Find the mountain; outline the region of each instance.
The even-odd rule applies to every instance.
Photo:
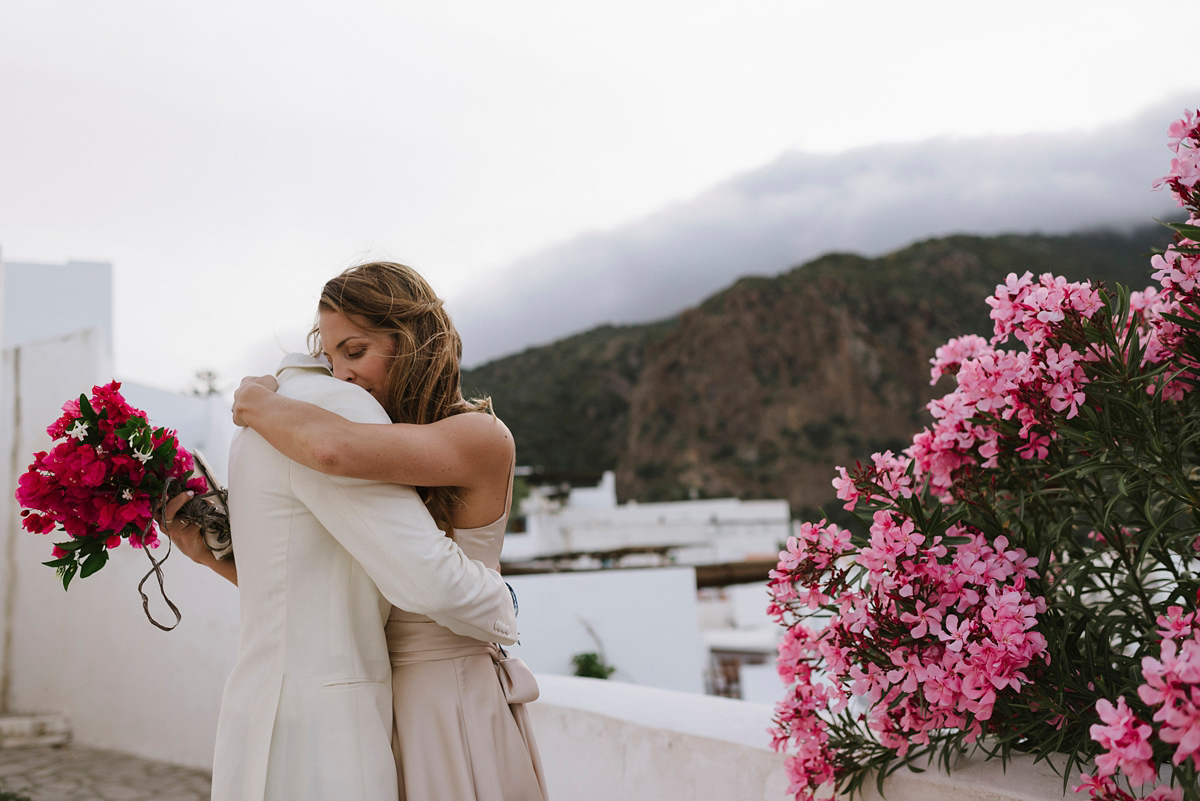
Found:
[[[1194,108],[1195,92],[1159,102],[1128,119],[1092,130],[883,143],[827,154],[793,151],[638,219],[587,232],[487,272],[461,288],[449,302],[464,341],[464,363],[471,366],[604,323],[636,324],[681,312],[745,275],[770,274],[828,253],[851,251],[875,258],[916,241],[967,231],[986,237],[1017,231],[1059,236],[1090,227],[1127,227],[1171,212],[1172,200],[1149,187],[1169,165],[1164,133],[1183,108]]]
[[[615,469],[619,497],[644,501],[723,496],[788,498],[796,515],[810,518],[833,499],[833,466],[866,459],[876,450],[905,448],[914,432],[929,421],[924,405],[948,386],[929,387],[929,360],[937,346],[956,335],[992,333],[985,299],[1009,272],[1057,273],[1071,280],[1087,279],[1141,288],[1151,283],[1147,253],[1170,242],[1170,231],[1158,226],[1126,233],[1103,231],[1063,236],[956,236],[928,240],[875,259],[840,253],[826,255],[774,277],[746,277],[677,316],[645,325],[604,326],[462,372],[464,389],[470,395],[489,395],[518,442],[518,463],[539,466],[547,475],[584,478]]]

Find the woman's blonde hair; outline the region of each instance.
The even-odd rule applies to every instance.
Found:
[[[395,357],[386,375],[381,404],[394,423],[428,424],[463,412],[492,411],[490,398],[467,400],[462,396],[460,380],[461,339],[443,305],[427,282],[413,268],[394,262],[373,262],[351,267],[325,284],[317,310],[336,312],[371,330],[391,335],[395,344]],[[452,487],[417,488],[437,524],[449,534],[454,530],[450,518],[460,502]],[[316,356],[323,350],[316,325],[309,334],[309,347]]]

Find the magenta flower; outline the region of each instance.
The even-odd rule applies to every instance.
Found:
[[[171,481],[176,488],[204,492],[208,489],[203,480],[192,476],[193,458],[179,446],[173,431],[151,427],[144,413],[130,406],[121,395],[119,382],[94,387],[90,399],[74,399],[62,405],[63,414],[46,429],[57,441],[49,451],[37,453],[25,474],[19,478],[15,496],[23,508],[22,525],[26,530],[44,535],[60,529],[68,538],[85,541],[70,548],[55,545],[52,554],[66,584],[82,565],[85,577],[105,563],[108,551],[127,538],[133,547],[156,547],[159,539],[153,528],[153,510]]]

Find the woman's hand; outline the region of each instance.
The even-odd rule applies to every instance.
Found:
[[[264,391],[271,393],[277,392],[278,384],[274,376],[268,375],[263,376],[248,376],[244,378],[234,395],[233,414],[233,422],[239,426],[247,426],[246,413],[254,407],[256,400],[260,399]]]
[[[160,517],[156,519],[160,527],[168,536],[176,547],[195,562],[209,566],[216,560],[202,538],[199,526],[193,523],[187,523],[175,518],[181,508],[194,497],[194,492],[188,491],[179,494],[170,499],[164,508]]]
[[[193,523],[186,523],[176,517],[183,506],[194,497],[194,492],[188,491],[179,494],[170,499],[156,520],[161,530],[165,532],[175,546],[192,560],[209,568],[236,585],[237,579],[236,565],[232,559],[218,560],[205,543],[198,525]]]

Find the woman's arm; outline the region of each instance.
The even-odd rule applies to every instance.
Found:
[[[506,427],[490,413],[463,413],[427,425],[354,423],[317,406],[276,394],[269,385],[256,379],[244,381],[234,398],[235,421],[253,428],[285,456],[308,467],[327,474],[416,486],[475,486],[481,479],[511,465],[514,443]]]
[[[196,524],[186,524],[174,518],[181,507],[193,497],[194,493],[189,491],[176,496],[169,501],[163,511],[163,519],[158,521],[161,527],[167,534],[176,547],[192,560],[209,568],[236,586],[238,582],[236,565],[233,558],[218,560],[205,543]]]

